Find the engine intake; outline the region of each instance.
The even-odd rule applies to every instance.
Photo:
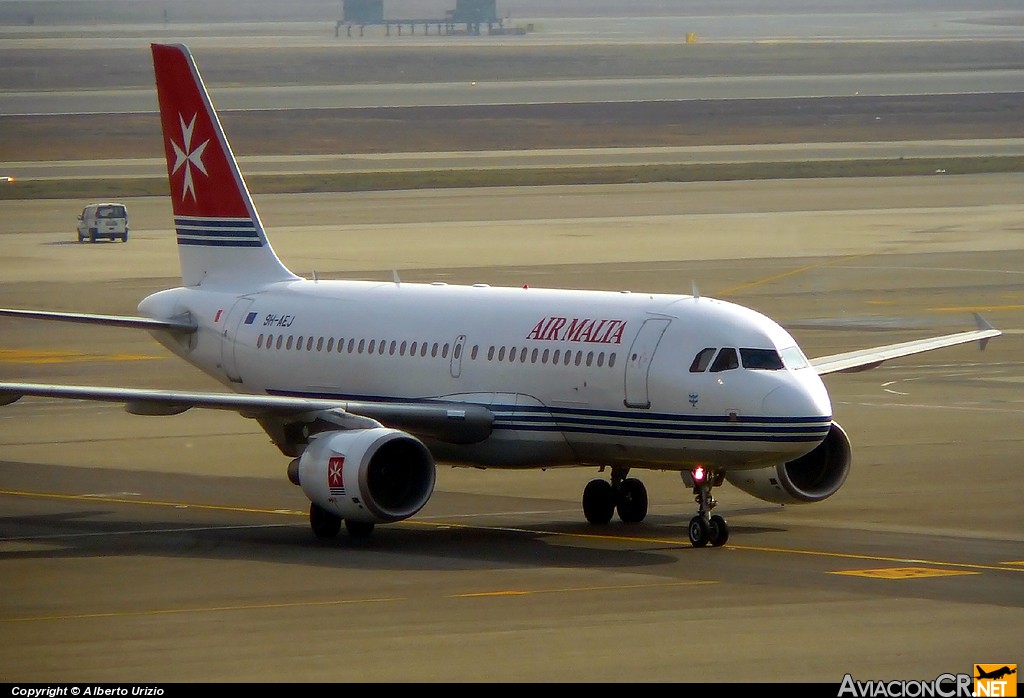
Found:
[[[312,436],[309,445],[289,470],[289,477],[300,486],[312,502],[346,520],[377,523],[388,523],[403,520],[417,513],[429,500],[435,484],[436,470],[432,455],[421,441],[402,431],[381,427],[361,430],[327,432]]]
[[[850,470],[852,449],[849,439],[840,425],[833,421],[825,439],[810,452],[794,460],[772,467],[755,470],[734,471],[726,473],[726,480],[735,486],[753,496],[766,501],[782,504],[818,502],[827,498],[839,490],[844,483]]]

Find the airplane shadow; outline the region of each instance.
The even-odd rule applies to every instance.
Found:
[[[227,478],[194,475],[96,470],[34,464],[0,463],[0,488],[6,492],[24,491],[30,496],[18,500],[22,513],[0,516],[0,560],[144,556],[260,560],[274,563],[337,568],[412,570],[450,569],[461,564],[477,569],[489,565],[629,568],[675,563],[681,553],[700,552],[690,546],[686,530],[692,511],[669,515],[652,514],[636,525],[615,521],[596,527],[582,520],[582,512],[566,513],[562,501],[552,501],[548,514],[537,514],[538,500],[500,497],[500,515],[436,513],[479,503],[475,496],[435,492],[431,516],[378,526],[369,537],[352,537],[343,530],[335,539],[317,539],[311,534],[306,516],[294,513],[308,506],[304,496],[286,481]],[[238,493],[240,501],[174,506],[169,493]],[[59,493],[48,499],[38,483],[57,484],[66,492],[138,492],[140,503],[118,496],[70,499]],[[731,524],[731,539],[755,533],[784,533],[783,528]],[[112,482],[96,482],[97,477],[111,478]]]

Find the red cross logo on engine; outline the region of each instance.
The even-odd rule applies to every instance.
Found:
[[[330,488],[334,488],[343,487],[343,474],[344,456],[338,456],[329,458],[328,469],[328,484]]]

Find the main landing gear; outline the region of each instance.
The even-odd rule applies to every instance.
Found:
[[[648,506],[648,496],[645,486],[639,479],[627,477],[629,469],[625,467],[613,467],[610,481],[594,478],[585,487],[582,500],[584,514],[589,523],[600,525],[607,524],[616,512],[623,523],[639,523],[646,517]],[[693,489],[699,512],[689,521],[688,536],[693,547],[719,547],[725,544],[729,537],[729,526],[722,516],[709,514],[717,503],[711,495],[712,488],[723,483],[723,475],[719,473],[710,473],[701,466],[691,471],[681,473],[683,481]]]
[[[708,473],[703,467],[698,467],[688,473],[682,473],[684,481],[692,485],[699,513],[690,520],[688,528],[688,534],[691,544],[695,547],[704,547],[709,544],[715,547],[723,546],[727,542],[729,535],[729,529],[726,521],[721,515],[710,515],[710,511],[718,504],[711,495],[712,486],[721,484],[723,478],[721,474]]]
[[[343,522],[341,517],[311,502],[309,518],[312,531],[317,538],[333,538],[337,536]],[[344,519],[346,529],[350,536],[358,538],[370,536],[374,528],[374,523]]]
[[[620,520],[626,523],[638,523],[646,517],[648,506],[648,495],[643,482],[638,479],[626,477],[630,469],[623,467],[614,467],[612,471],[611,482],[599,479],[591,480],[584,489],[582,502],[584,513],[588,521],[593,524],[607,524],[617,510]]]

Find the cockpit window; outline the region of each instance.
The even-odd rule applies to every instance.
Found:
[[[807,367],[809,363],[801,350],[796,346],[792,346],[781,350],[782,358],[785,364],[790,370],[794,370]]]
[[[772,370],[780,370],[784,367],[782,359],[777,351],[773,349],[763,349],[741,348],[740,353],[743,367],[747,369]]]
[[[710,368],[711,372],[717,372],[739,368],[739,362],[738,357],[734,348],[729,347],[721,349]]]
[[[716,350],[714,347],[702,349],[695,357],[689,369],[690,372],[704,372],[707,368]]]

